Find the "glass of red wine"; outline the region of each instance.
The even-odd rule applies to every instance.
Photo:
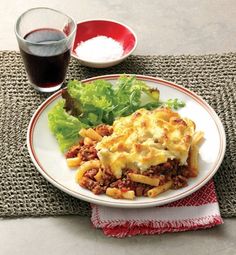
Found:
[[[15,31],[24,65],[30,82],[35,89],[42,92],[52,92],[58,90],[62,85],[65,78],[70,59],[70,52],[74,39],[76,28],[76,24],[72,18],[61,12],[56,10],[44,7],[39,7],[30,9],[23,13],[18,19],[15,26]]]

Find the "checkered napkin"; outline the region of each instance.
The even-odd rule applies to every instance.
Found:
[[[92,214],[91,221],[96,228],[101,228],[105,235],[113,237],[123,237],[143,234],[147,235],[152,234],[160,234],[166,232],[176,232],[209,228],[223,223],[220,213],[213,181],[211,180],[202,188],[191,195],[185,198],[167,205],[158,207],[139,209],[125,209],[105,207],[103,206],[92,205]]]

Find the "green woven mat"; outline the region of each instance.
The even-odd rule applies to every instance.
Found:
[[[81,215],[90,215],[90,208],[89,204],[74,198],[60,191],[45,180],[39,173],[31,162],[26,145],[26,132],[31,117],[38,107],[49,95],[38,93],[29,86],[19,52],[3,51],[0,54],[0,150],[1,154],[0,163],[0,216],[5,217],[56,215],[76,214]],[[69,69],[67,78],[83,79],[104,74],[127,73],[149,75],[169,80],[188,88],[204,98],[215,110],[224,124],[227,138],[227,148],[224,160],[214,179],[216,186],[222,217],[236,216],[236,53],[219,55],[187,56],[131,56],[123,63],[113,68],[97,70],[81,67],[76,60],[72,59]]]

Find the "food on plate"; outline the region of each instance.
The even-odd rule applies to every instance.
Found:
[[[203,137],[203,132],[197,131],[195,123],[190,119],[181,117],[180,114],[166,107],[161,107],[150,110],[143,108],[139,109],[127,116],[116,118],[113,124],[100,124],[94,127],[82,128],[79,132],[81,138],[78,143],[70,148],[66,154],[67,162],[69,167],[79,167],[76,171],[76,181],[83,187],[90,190],[95,194],[104,194],[117,199],[133,199],[139,196],[147,196],[151,198],[155,197],[169,189],[178,189],[186,186],[189,178],[198,176],[198,157],[199,145]]]
[[[76,181],[83,187],[90,190],[95,194],[105,194],[114,198],[134,199],[139,196],[155,197],[169,189],[178,189],[187,185],[188,178],[198,176],[198,154],[199,146],[204,134],[195,130],[195,123],[190,119],[181,117],[177,112],[173,111],[185,106],[185,103],[176,99],[160,100],[160,91],[156,88],[151,88],[144,82],[139,80],[134,76],[122,75],[114,84],[106,80],[96,80],[85,83],[75,80],[70,81],[67,86],[62,92],[62,97],[50,111],[48,115],[49,126],[57,140],[61,151],[65,154],[68,166],[72,168],[78,168],[76,172]]]
[[[185,106],[184,102],[180,101],[177,99],[170,99],[166,101],[160,101],[159,90],[155,88],[151,88],[144,82],[138,79],[134,76],[129,76],[123,75],[113,84],[107,80],[101,79],[92,81],[85,83],[75,80],[69,81],[67,88],[62,91],[62,98],[50,111],[48,115],[49,126],[51,131],[56,138],[62,152],[66,151],[80,139],[79,132],[82,128],[94,127],[103,123],[111,125],[116,118],[129,115],[141,108],[149,109],[150,110],[159,107],[169,107],[175,109]]]

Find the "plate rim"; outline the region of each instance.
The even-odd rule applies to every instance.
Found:
[[[138,79],[146,81],[149,81],[176,89],[181,92],[188,95],[194,100],[201,104],[204,108],[210,115],[216,125],[220,138],[220,147],[217,159],[212,169],[205,178],[193,186],[192,188],[181,193],[161,200],[153,201],[145,201],[132,203],[122,203],[122,200],[107,201],[99,198],[99,196],[95,199],[91,197],[84,195],[69,188],[60,183],[52,177],[44,170],[36,156],[33,147],[33,132],[38,119],[48,105],[49,105],[55,100],[59,98],[64,88],[61,89],[53,94],[44,101],[37,109],[32,116],[28,126],[27,133],[27,146],[30,157],[33,163],[42,176],[53,185],[62,191],[78,199],[81,199],[88,202],[96,204],[110,207],[129,208],[141,208],[159,206],[173,202],[181,199],[190,195],[199,189],[203,186],[212,178],[219,168],[223,160],[225,154],[226,146],[226,137],[224,127],[219,117],[211,106],[203,99],[194,92],[184,87],[173,82],[162,79],[162,78],[144,75],[132,74],[125,74],[128,76],[134,75]],[[81,81],[85,83],[90,82],[94,80],[101,79],[105,79],[107,80],[112,79],[116,79],[123,74],[111,74],[107,75],[95,76]]]

